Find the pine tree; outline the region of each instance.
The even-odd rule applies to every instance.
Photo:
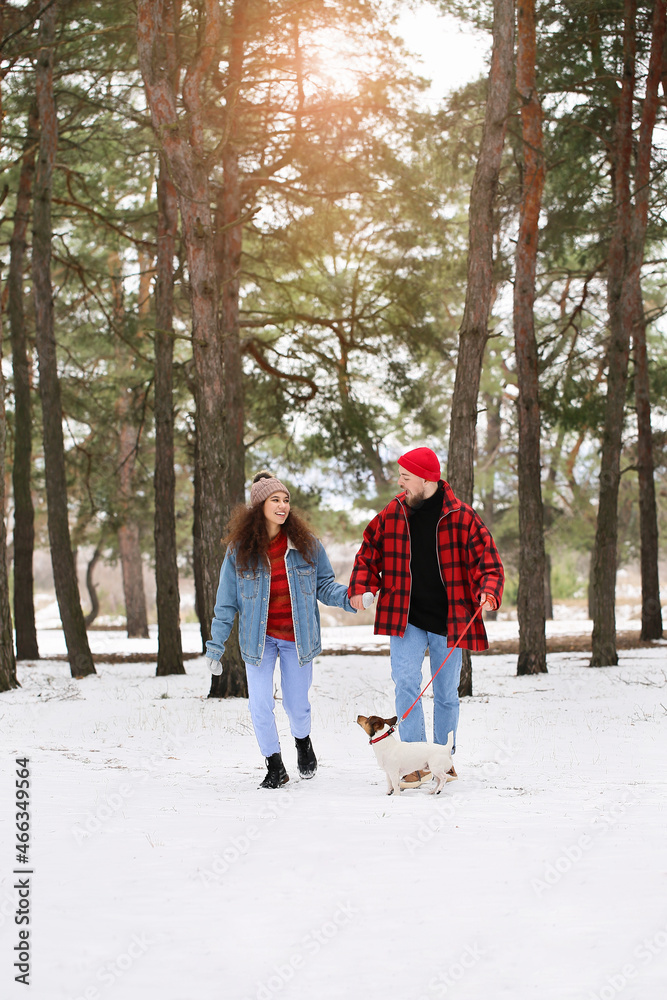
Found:
[[[650,156],[665,31],[665,3],[661,0],[655,5],[652,32],[652,44],[645,100],[643,104],[633,203],[632,180],[633,135],[637,37],[637,0],[624,0],[623,69],[621,89],[618,101],[613,151],[614,163],[614,203],[615,215],[608,261],[608,297],[610,337],[607,359],[607,392],[600,473],[600,490],[597,527],[592,572],[594,625],[591,666],[617,665],[615,613],[618,529],[618,499],[624,413],[631,337],[642,323],[640,276],[645,244]]]
[[[39,380],[42,408],[49,533],[53,571],[60,614],[67,647],[72,677],[82,677],[95,671],[84,625],[69,529],[61,399],[57,368],[50,267],[52,231],[51,215],[52,179],[56,150],[58,127],[53,94],[53,65],[58,4],[54,2],[40,15],[39,52],[37,60],[36,87],[40,129],[40,142],[34,189],[33,236],[33,282],[35,302],[37,352],[39,361]]]
[[[24,309],[24,276],[26,243],[33,183],[35,155],[39,136],[36,106],[32,103],[28,115],[28,124],[24,143],[10,246],[10,262],[7,280],[8,294],[8,316],[11,339],[14,398],[14,449],[12,475],[14,506],[14,614],[18,660],[39,658],[35,619],[33,570],[34,530],[34,510],[31,487],[32,443],[32,408],[31,361],[28,347]]]
[[[539,381],[537,345],[534,322],[535,285],[538,244],[538,227],[545,173],[542,137],[542,111],[536,84],[536,40],[534,0],[517,0],[517,56],[516,85],[521,111],[523,163],[519,229],[517,244],[514,289],[514,332],[519,395],[517,400],[519,440],[518,468],[519,476],[519,538],[520,552],[518,606],[520,646],[517,670],[518,675],[546,672],[545,604],[542,595],[545,576],[544,525],[541,484]]]
[[[182,646],[179,622],[180,606],[175,517],[174,424],[173,375],[174,341],[174,276],[173,271],[178,223],[177,195],[161,158],[158,185],[158,234],[155,296],[155,459],[154,483],[155,497],[155,519],[154,523],[156,596],[158,627],[158,659],[156,672],[158,676],[184,673]]]
[[[512,91],[514,36],[514,0],[494,0],[493,44],[483,131],[478,160],[470,198],[470,235],[466,304],[459,336],[459,351],[451,413],[447,477],[455,493],[466,503],[472,503],[473,497],[475,436],[477,420],[477,402],[481,370],[487,339],[493,280],[494,253],[493,249],[495,201]],[[465,656],[462,668],[460,691],[462,695],[472,695],[472,675],[469,656]]]

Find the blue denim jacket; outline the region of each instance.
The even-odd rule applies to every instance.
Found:
[[[221,568],[211,633],[212,638],[206,644],[206,658],[220,661],[236,615],[239,614],[239,640],[242,657],[247,664],[260,665],[263,656],[267,623],[270,588],[270,570],[268,565],[241,571],[236,568],[235,552],[229,547]],[[297,652],[300,666],[308,663],[321,652],[321,636],[318,600],[329,606],[339,607],[354,613],[345,585],[335,582],[333,569],[321,543],[317,541],[316,562],[310,565],[288,539],[288,546],[285,555]]]

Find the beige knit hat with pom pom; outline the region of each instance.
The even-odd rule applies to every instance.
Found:
[[[269,472],[265,470],[256,475],[251,486],[250,496],[251,500],[251,506],[256,506],[264,502],[269,496],[278,491],[286,493],[289,501],[290,497],[290,492],[287,487],[276,478]]]

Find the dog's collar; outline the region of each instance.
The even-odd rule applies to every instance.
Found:
[[[395,727],[391,726],[388,731],[384,733],[380,736],[375,738],[370,738],[369,743],[374,744],[386,738],[395,732]]]

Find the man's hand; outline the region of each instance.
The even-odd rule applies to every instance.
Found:
[[[494,611],[497,607],[495,599],[492,595],[483,592],[480,598],[480,603],[483,609],[483,610]]]

